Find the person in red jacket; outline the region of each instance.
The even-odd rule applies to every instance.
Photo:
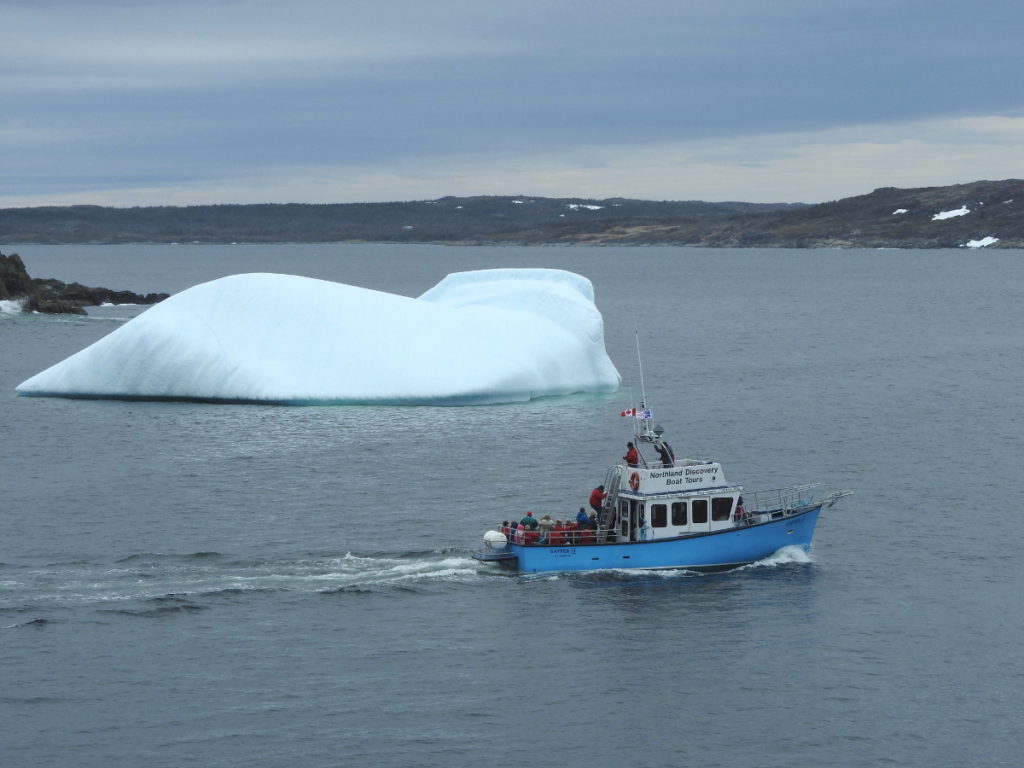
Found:
[[[564,543],[564,534],[563,534],[561,521],[556,521],[556,523],[552,529],[548,537],[548,543],[552,546],[562,546]]]
[[[589,505],[596,513],[600,511],[604,501],[608,494],[604,492],[604,485],[600,485],[592,491],[589,498]]]
[[[634,442],[627,442],[627,452],[623,457],[629,467],[637,467],[639,464],[639,455],[637,450],[633,443]]]

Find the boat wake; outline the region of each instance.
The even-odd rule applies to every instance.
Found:
[[[702,571],[679,568],[652,568],[648,569],[626,568],[614,568],[575,572],[545,572],[534,574],[519,574],[519,579],[531,581],[558,580],[568,578],[593,582],[648,582],[652,580],[697,579],[765,569],[797,564],[811,564],[815,560],[800,546],[787,546],[758,561],[728,570]]]
[[[393,590],[422,592],[455,582],[469,582],[494,578],[488,568],[459,551],[327,555],[284,559],[243,559],[215,552],[199,552],[187,554],[138,553],[103,562],[94,561],[59,563],[37,568],[6,565],[0,574],[0,615],[46,615],[54,609],[90,607],[106,612],[148,616],[205,610],[227,599],[271,593],[354,593]]]
[[[416,552],[314,555],[289,559],[242,559],[229,555],[207,551],[184,554],[138,553],[106,561],[75,561],[38,567],[0,566],[0,618],[0,629],[46,625],[66,609],[92,609],[100,613],[152,617],[203,611],[235,600],[280,593],[338,595],[431,593],[452,588],[483,584],[515,574],[494,570],[460,550]],[[705,574],[683,569],[610,569],[583,573],[548,573],[518,576],[528,581],[570,578],[595,581],[632,582],[637,580],[702,578]],[[800,546],[790,546],[736,571],[810,563],[814,560]]]

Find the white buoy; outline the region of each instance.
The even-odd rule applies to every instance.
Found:
[[[489,530],[484,535],[484,544],[487,549],[499,551],[505,549],[507,543],[507,539],[505,535],[499,531],[493,530]]]

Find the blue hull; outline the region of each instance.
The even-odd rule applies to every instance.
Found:
[[[760,560],[787,546],[810,547],[821,508],[820,503],[780,519],[751,526],[663,540],[571,546],[526,546],[510,543],[499,556],[480,556],[479,559],[502,562],[524,573],[597,570],[602,569],[683,569],[708,571],[729,569]]]

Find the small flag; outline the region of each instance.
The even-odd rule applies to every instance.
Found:
[[[637,412],[636,408],[631,408],[633,409],[628,409],[620,412],[620,417],[636,416]]]
[[[650,409],[646,409],[637,413],[635,417],[643,419],[649,419],[648,420],[653,418],[653,414]]]

